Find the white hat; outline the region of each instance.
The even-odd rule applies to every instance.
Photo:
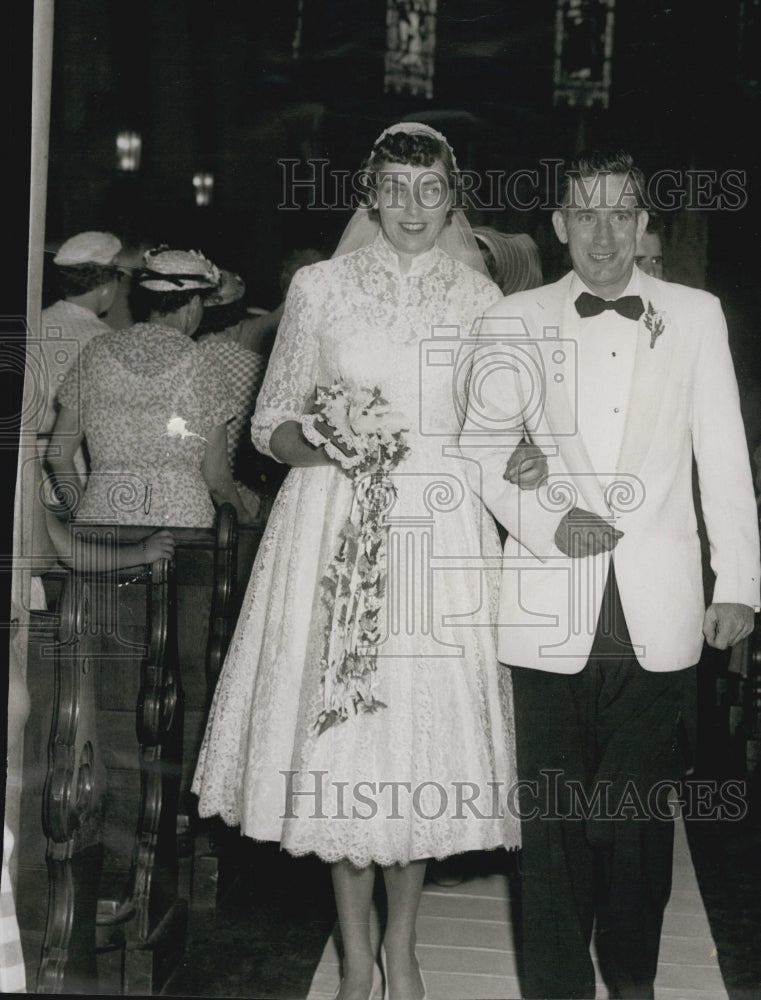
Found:
[[[518,291],[532,289],[542,285],[543,281],[541,258],[537,245],[529,235],[524,233],[504,233],[493,228],[485,227],[476,227],[472,230],[477,242],[481,243],[491,251],[495,261],[496,273],[493,278],[504,294],[508,295]]]
[[[94,231],[87,231],[73,236],[64,242],[53,259],[53,263],[60,266],[72,266],[89,263],[107,266],[115,263],[115,259],[121,250],[122,245],[119,239],[111,233]]]
[[[141,286],[152,291],[182,291],[196,289],[216,288],[220,282],[220,273],[216,266],[198,251],[191,250],[187,251],[173,250],[163,245],[155,249],[146,251],[144,255],[144,266],[139,279]]]

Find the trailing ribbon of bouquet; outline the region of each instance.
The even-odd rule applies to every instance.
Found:
[[[330,613],[321,663],[323,675],[323,705],[316,722],[320,733],[360,712],[374,712],[387,706],[376,696],[377,644],[380,637],[379,618],[386,587],[386,549],[387,531],[383,517],[369,495],[377,487],[394,489],[389,481],[377,474],[354,477],[355,497],[351,513],[341,531],[338,551],[321,582],[324,602]]]
[[[322,600],[329,613],[321,662],[323,693],[323,703],[315,724],[320,733],[360,712],[374,712],[387,706],[377,697],[377,647],[380,637],[379,618],[386,591],[387,528],[385,516],[396,490],[388,475],[408,451],[400,430],[384,428],[381,421],[376,432],[351,434],[351,440],[339,434],[337,439],[347,445],[348,455],[315,425],[323,416],[318,412],[301,417],[301,425],[305,438],[316,446],[323,446],[327,454],[339,463],[353,480],[354,496],[351,511],[340,533],[338,550],[321,581]],[[351,403],[351,396],[340,382],[318,391],[318,402],[344,400]],[[376,388],[364,413],[387,405]]]

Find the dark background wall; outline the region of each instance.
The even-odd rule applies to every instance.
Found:
[[[754,154],[759,102],[758,0],[731,0],[721,5],[696,4],[691,0],[618,0],[609,109],[584,112],[552,106],[555,2],[547,0],[439,0],[433,100],[384,94],[385,0],[304,0],[300,58],[292,58],[298,0],[256,5],[225,0],[201,6],[174,0],[134,0],[128,5],[112,0],[67,0],[56,5],[47,233],[49,247],[81,229],[111,228],[130,246],[162,242],[201,249],[219,263],[243,273],[251,304],[272,307],[279,301],[278,268],[286,251],[307,245],[331,252],[349,214],[340,208],[306,209],[307,193],[300,192],[301,211],[282,211],[283,159],[327,158],[332,169],[355,170],[379,132],[392,121],[415,114],[440,125],[456,149],[461,166],[480,171],[533,169],[544,159],[567,156],[580,144],[618,143],[630,149],[646,170],[744,171],[747,202],[740,211],[674,211],[665,215],[669,276],[719,293],[728,315],[752,444],[761,436],[755,394],[761,371],[758,326],[759,167]],[[474,214],[474,219],[505,230],[530,232],[542,248],[546,278],[556,277],[568,262],[550,230],[547,211],[503,208]],[[115,164],[115,135],[123,128],[136,129],[143,137],[142,165],[137,174],[118,173]],[[206,168],[215,174],[214,204],[203,210],[193,204],[192,174]]]

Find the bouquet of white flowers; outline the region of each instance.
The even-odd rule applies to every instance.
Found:
[[[403,442],[403,431],[408,429],[406,419],[401,412],[393,410],[383,397],[379,388],[352,387],[342,381],[336,381],[328,387],[317,387],[315,404],[311,413],[301,418],[301,425],[306,438],[313,444],[325,447],[326,452],[351,474],[388,471],[396,466],[407,450]]]
[[[318,387],[313,411],[300,419],[304,435],[312,443],[321,447],[345,469],[354,482],[355,502],[340,535],[339,549],[322,580],[323,600],[330,614],[322,658],[323,707],[315,723],[321,733],[360,711],[371,712],[386,706],[375,696],[376,647],[380,637],[378,619],[385,591],[386,524],[383,516],[393,500],[396,491],[388,475],[409,451],[403,432],[409,428],[403,414],[391,409],[378,388],[352,387],[340,380],[327,387]]]

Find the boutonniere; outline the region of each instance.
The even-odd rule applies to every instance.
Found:
[[[665,331],[666,314],[654,308],[652,302],[648,300],[647,308],[644,315],[645,328],[651,333],[650,348],[654,348],[656,339]]]

